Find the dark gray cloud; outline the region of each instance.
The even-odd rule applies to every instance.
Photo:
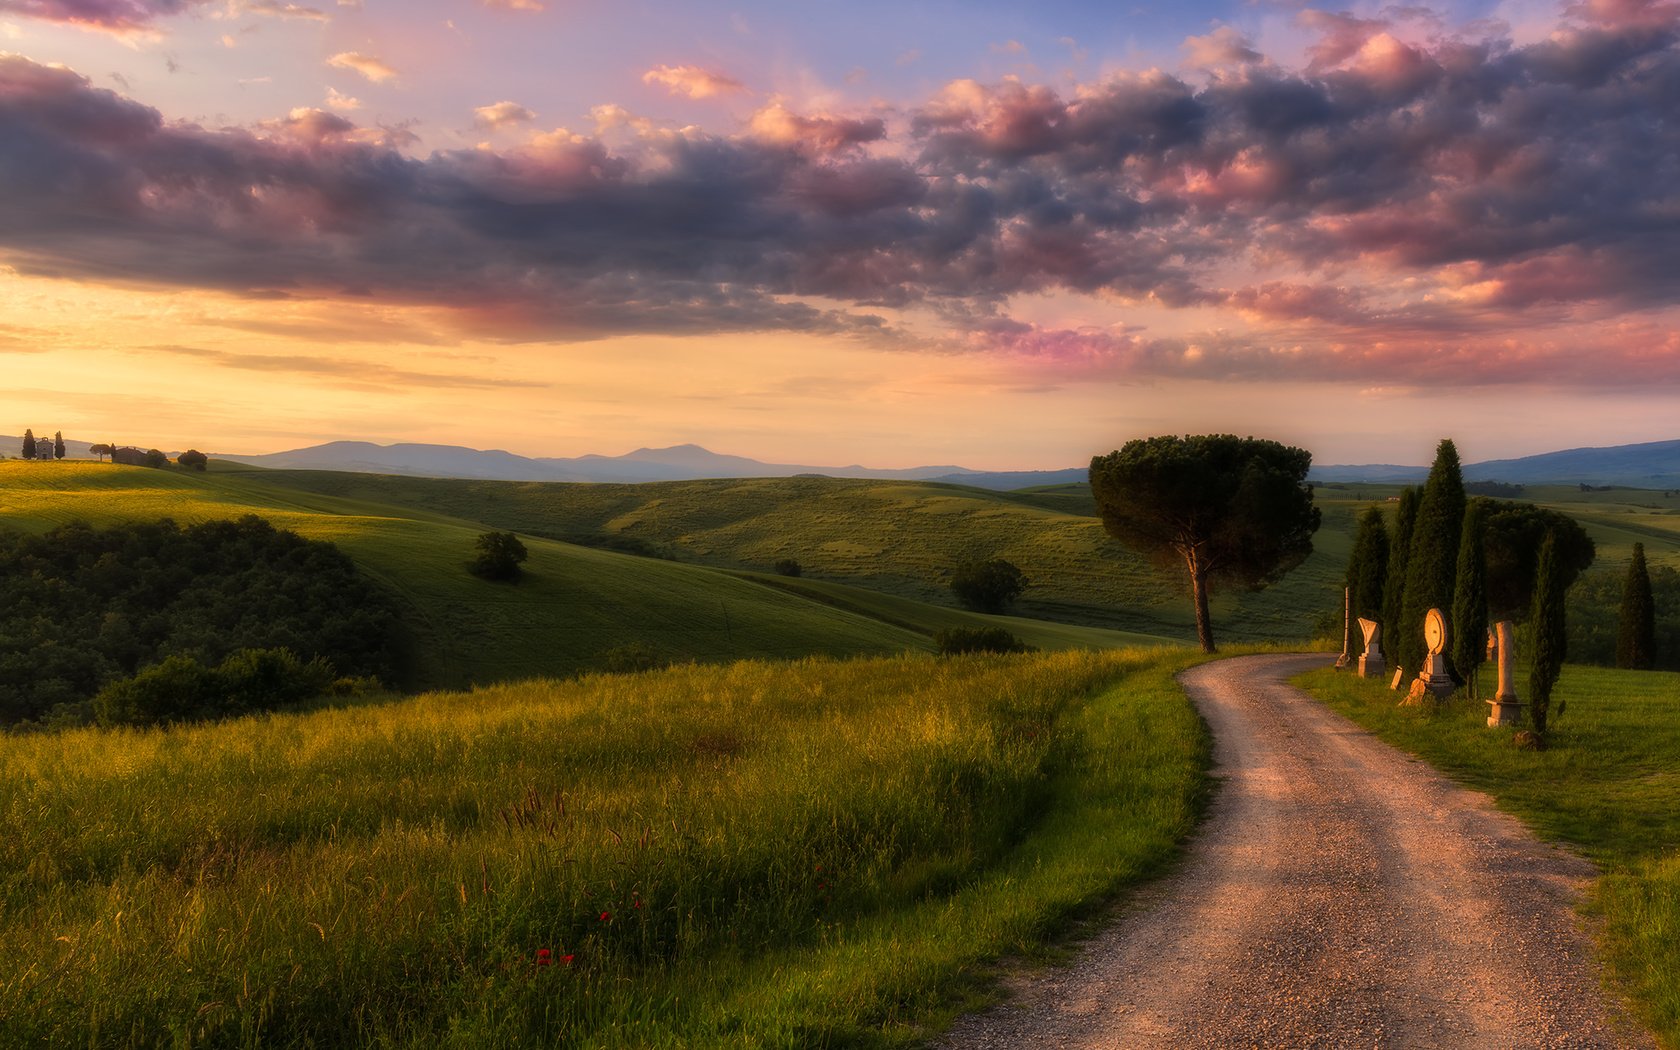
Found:
[[[1303,20],[1323,35],[1307,71],[1285,71],[1230,34],[1207,38],[1211,65],[1201,84],[1157,72],[1117,76],[1067,97],[1039,84],[958,82],[908,113],[907,136],[878,151],[884,122],[768,110],[739,137],[657,131],[617,151],[596,138],[554,134],[510,150],[403,155],[392,136],[327,113],[302,113],[252,131],[176,124],[67,70],[0,58],[0,253],[22,272],[101,280],[143,280],[248,293],[446,306],[466,330],[513,339],[580,338],[624,332],[821,331],[900,339],[872,309],[922,308],[997,346],[1029,353],[1032,340],[1002,326],[1010,297],[1063,290],[1225,310],[1320,341],[1395,332],[1432,340],[1561,318],[1576,306],[1633,311],[1680,304],[1680,53],[1674,4],[1595,0],[1538,45],[1442,36],[1427,47],[1400,42],[1381,21],[1308,13]],[[1171,371],[1182,346],[1127,347],[1139,370]]]

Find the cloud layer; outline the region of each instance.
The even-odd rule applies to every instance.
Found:
[[[1538,378],[1583,383],[1680,378],[1680,349],[1663,317],[1680,306],[1680,5],[1630,0],[1591,0],[1538,44],[1442,35],[1422,43],[1384,22],[1307,11],[1301,23],[1317,36],[1304,69],[1285,69],[1228,29],[1186,42],[1193,78],[1153,71],[1114,76],[1066,94],[1026,81],[959,81],[896,115],[800,113],[772,102],[731,136],[643,124],[626,145],[556,130],[514,148],[406,156],[389,135],[313,109],[253,130],[177,124],[68,70],[0,57],[0,256],[27,272],[94,280],[159,282],[249,294],[338,297],[447,305],[465,328],[510,338],[577,338],[624,332],[818,331],[852,333],[908,347],[998,352],[1053,369],[1142,374],[1492,382]],[[1029,324],[1012,316],[1023,298],[1072,294],[1186,317],[1174,334]],[[118,25],[171,5],[62,0],[24,5]],[[744,90],[737,81],[692,67],[660,67],[648,79],[693,97]],[[533,115],[510,101],[476,111],[481,126],[508,128]],[[332,60],[378,80],[388,66],[348,53]]]

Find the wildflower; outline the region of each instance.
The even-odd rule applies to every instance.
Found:
[[[565,966],[571,966],[575,959],[575,954],[569,953],[561,957],[561,963]]]
[[[550,949],[545,948],[537,950],[536,959],[536,965],[540,967],[545,967],[551,965],[551,953]],[[568,962],[570,957],[568,956]]]
[[[598,920],[604,923],[611,921],[611,915],[610,911],[602,911]]]

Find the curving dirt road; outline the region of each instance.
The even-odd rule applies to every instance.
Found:
[[[1285,684],[1288,677],[1325,661],[1325,656],[1250,656],[1202,665],[1181,679],[1212,728],[1221,789],[1179,872],[1148,890],[1117,922],[1082,947],[1072,967],[1017,980],[1010,1003],[959,1020],[940,1045],[953,1048],[1410,1047],[1426,1048],[1645,1047],[1652,1041],[1608,1003],[1573,905],[1593,871],[1585,862],[1538,842],[1514,820],[1494,810],[1486,797],[1456,786]]]

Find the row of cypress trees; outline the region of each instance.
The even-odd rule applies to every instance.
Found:
[[[1432,469],[1422,489],[1407,487],[1400,497],[1391,533],[1380,508],[1371,507],[1361,519],[1346,577],[1352,613],[1383,623],[1385,652],[1396,666],[1412,671],[1421,667],[1425,654],[1421,628],[1429,608],[1439,608],[1449,617],[1449,649],[1446,655],[1455,677],[1477,697],[1477,673],[1485,659],[1484,641],[1489,623],[1487,501],[1467,499],[1456,445],[1449,439],[1440,442]],[[1531,712],[1537,732],[1544,733],[1551,695],[1565,655],[1565,588],[1574,574],[1560,560],[1555,530],[1547,529],[1534,562],[1534,587],[1529,619],[1534,627],[1533,669],[1529,684]]]

